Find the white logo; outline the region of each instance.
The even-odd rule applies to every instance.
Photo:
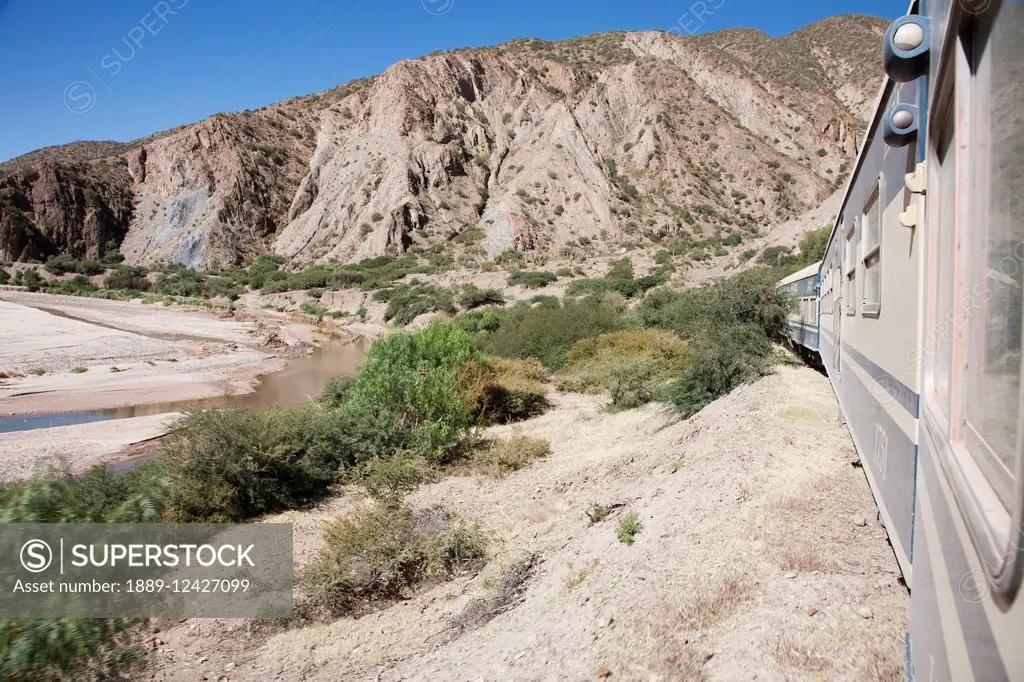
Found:
[[[63,98],[66,108],[73,113],[85,113],[89,111],[94,107],[96,100],[96,93],[94,88],[89,82],[80,80],[70,83],[65,89]]]
[[[958,590],[961,597],[966,601],[973,603],[980,603],[989,598],[991,591],[988,581],[984,573],[978,572],[973,572],[965,575],[959,580]]]
[[[446,14],[452,9],[455,3],[455,0],[421,0],[421,4],[426,12],[433,15],[438,16]]]
[[[30,572],[35,573],[39,573],[46,570],[52,562],[52,550],[46,542],[35,539],[25,543],[21,549],[20,558],[23,567]]]
[[[986,12],[990,7],[992,3],[992,0],[960,0],[959,4],[966,13],[977,15]]]

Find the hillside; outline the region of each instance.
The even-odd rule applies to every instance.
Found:
[[[239,264],[266,250],[283,256],[291,267],[333,259],[344,261],[456,243],[465,262],[487,260],[511,248],[543,259],[613,251],[625,245],[645,246],[676,234],[758,236],[820,204],[841,185],[859,142],[882,73],[877,54],[884,20],[852,15],[834,17],[778,39],[747,29],[690,37],[658,32],[609,33],[552,43],[525,39],[490,48],[460,50],[397,63],[379,76],[254,111],[222,115],[130,143],[80,143],[41,150],[0,165],[0,260],[42,259],[60,252],[94,259],[115,243],[131,263],[178,262],[208,268]]]
[[[225,671],[232,681],[299,680],[571,679],[654,680],[901,680],[908,600],[882,529],[874,520],[875,508],[845,429],[836,422],[834,401],[827,380],[808,368],[787,367],[718,401],[685,422],[655,406],[610,414],[602,397],[560,393],[551,413],[521,424],[524,434],[550,439],[553,455],[505,478],[453,477],[422,487],[409,500],[422,513],[445,504],[495,534],[493,561],[479,573],[465,575],[362,616],[268,633],[240,620],[190,620],[161,623],[144,671],[133,679],[162,680],[217,678]],[[264,520],[295,524],[297,565],[306,565],[322,546],[324,527],[359,508],[361,492],[348,488],[312,510],[290,511]],[[616,526],[630,510],[641,516],[643,526],[632,547],[616,539]],[[615,510],[606,520],[591,523],[586,512],[597,502]],[[511,427],[494,427],[488,435],[509,436]]]

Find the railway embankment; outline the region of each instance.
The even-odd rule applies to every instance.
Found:
[[[581,679],[610,676],[614,679],[901,679],[909,600],[847,431],[837,423],[835,401],[825,377],[804,367],[780,366],[775,373],[718,400],[687,421],[657,405],[609,413],[606,397],[558,393],[551,411],[514,428],[551,442],[552,455],[506,477],[450,476],[419,488],[406,499],[415,510],[429,510],[439,505],[477,523],[492,538],[489,562],[480,572],[455,579],[369,614],[252,638],[240,621],[188,621],[172,624],[154,637],[147,679],[216,678],[227,673],[231,680],[300,679]],[[266,520],[294,522],[298,568],[319,550],[325,526],[361,503],[357,488],[345,488],[313,510],[292,511]],[[508,436],[514,427],[491,427],[485,436]]]

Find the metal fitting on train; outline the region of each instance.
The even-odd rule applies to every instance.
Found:
[[[909,82],[923,75],[929,66],[931,44],[929,19],[918,15],[907,15],[892,23],[886,32],[883,45],[883,62],[885,70],[889,77],[898,82]]]
[[[882,123],[882,133],[885,143],[891,147],[903,147],[913,142],[917,139],[920,123],[920,116],[918,107],[908,104],[897,104],[886,110]]]

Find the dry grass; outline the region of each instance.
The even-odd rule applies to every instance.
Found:
[[[564,584],[567,591],[570,591],[579,586],[597,569],[600,564],[599,559],[593,559],[578,570],[572,570],[572,564],[569,565],[570,573]]]
[[[893,658],[890,652],[889,656],[876,648],[871,648],[862,658],[857,677],[861,680],[873,682],[890,682],[896,680],[906,679],[905,666],[902,660]],[[887,651],[892,649],[888,647]]]
[[[780,550],[775,557],[780,568],[784,571],[797,571],[803,573],[823,572],[829,568],[830,563],[816,551],[800,544],[793,546],[788,546]]]
[[[679,614],[679,623],[681,627],[692,630],[705,630],[727,619],[753,597],[753,586],[746,575],[735,575],[716,583],[704,583],[694,587],[688,600],[682,607]]]
[[[799,641],[787,633],[777,640],[772,650],[772,654],[777,663],[786,670],[799,671],[803,673],[821,673],[831,669],[830,658],[818,652],[813,645],[806,640]]]
[[[442,634],[442,641],[447,642],[453,641],[465,633],[478,629],[500,614],[515,608],[521,600],[522,596],[535,569],[541,562],[538,554],[529,554],[511,565],[503,571],[496,584],[485,597],[478,598],[469,603],[461,613],[453,618],[446,632]]]
[[[299,578],[305,594],[297,609],[302,620],[328,620],[346,615],[358,615],[402,597],[424,584],[443,581],[460,574],[479,570],[484,564],[488,540],[480,530],[461,521],[440,507],[416,510],[407,506],[385,505],[367,505],[334,522],[324,530],[324,547]]]
[[[526,436],[517,430],[512,436],[487,442],[484,446],[475,453],[472,458],[473,470],[491,476],[503,476],[526,467],[534,461],[549,456],[552,452],[550,443],[547,439]]]

